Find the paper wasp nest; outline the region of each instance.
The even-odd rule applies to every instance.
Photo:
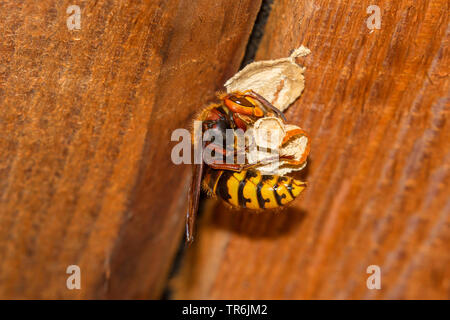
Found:
[[[304,75],[305,68],[298,65],[295,60],[296,57],[305,56],[309,54],[310,50],[303,46],[295,50],[289,57],[275,60],[270,60],[254,62],[248,65],[236,74],[225,83],[227,92],[252,90],[262,96],[280,110],[283,111],[300,96],[304,88]],[[308,138],[303,135],[293,135],[281,148],[281,143],[286,135],[286,132],[296,129],[300,129],[300,127],[294,125],[283,123],[280,119],[272,117],[266,117],[258,120],[252,128],[253,139],[258,148],[251,148],[247,155],[250,163],[254,163],[261,159],[268,159],[278,151],[280,156],[293,156],[293,159],[300,160],[307,150]],[[278,162],[271,162],[258,166],[257,169],[264,174],[273,174],[284,175],[292,171],[297,171],[303,169],[307,163],[305,162],[298,166],[290,165],[283,160]],[[271,152],[267,151],[268,148]]]

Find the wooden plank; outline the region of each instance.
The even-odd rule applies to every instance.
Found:
[[[450,181],[449,64],[448,41],[449,37],[448,2],[440,0],[358,1],[325,0],[303,1],[275,1],[257,56],[259,60],[283,57],[302,44],[313,50],[311,55],[297,61],[306,66],[306,86],[303,95],[287,112],[288,122],[302,126],[312,137],[312,148],[307,172],[303,175],[309,185],[303,196],[284,212],[253,214],[243,211],[230,211],[221,204],[208,203],[201,221],[196,245],[188,251],[178,274],[172,281],[172,297],[194,299],[306,299],[405,298],[448,299],[450,290],[450,206],[448,188]],[[378,265],[381,269],[381,290],[369,290],[366,286],[368,265]],[[381,8],[381,29],[369,30],[365,21],[370,17],[365,8],[373,4]]]
[[[35,3],[3,1],[0,12],[0,103],[0,211],[0,298],[156,298],[161,295],[174,255],[182,237],[189,169],[185,166],[175,166],[170,160],[170,134],[176,128],[187,127],[191,117],[239,67],[252,26],[261,1],[106,1],[57,1],[43,0]],[[66,267],[77,264],[81,269],[81,290],[68,290],[66,286]],[[81,30],[67,30],[68,7],[74,3],[81,8]]]

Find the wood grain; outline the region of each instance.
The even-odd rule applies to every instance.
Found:
[[[450,204],[448,187],[450,179],[449,66],[449,42],[448,0],[357,1],[325,0],[301,1],[275,1],[256,60],[282,58],[302,44],[312,49],[311,55],[298,61],[306,67],[306,87],[302,96],[287,112],[288,121],[303,127],[313,138],[308,170],[302,176],[310,183],[302,198],[284,212],[253,214],[243,211],[230,211],[221,204],[209,201],[205,206],[195,246],[186,252],[181,268],[171,282],[172,298],[207,299],[434,299],[450,299]],[[366,24],[366,7],[373,4],[381,8],[381,29],[370,31]],[[366,285],[368,265],[378,265],[381,269],[381,290],[368,290]]]
[[[186,127],[193,115],[238,68],[261,1],[106,1],[58,1],[43,0],[30,2],[3,1],[0,13],[0,298],[160,298],[175,253],[182,237],[189,167],[173,165],[170,161],[170,135],[175,128]],[[73,264],[81,266],[82,290],[67,290],[66,285],[66,267]],[[81,30],[68,31],[66,8],[74,4],[81,7]]]

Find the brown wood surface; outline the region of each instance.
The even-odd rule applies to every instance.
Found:
[[[275,1],[257,56],[258,60],[284,57],[301,44],[310,48],[313,54],[298,61],[307,67],[305,92],[287,112],[288,121],[303,127],[312,137],[311,155],[307,172],[302,175],[310,184],[302,196],[286,211],[275,213],[251,214],[244,211],[231,211],[219,203],[208,202],[205,207],[195,245],[188,250],[176,275],[171,282],[172,298],[242,299],[369,298],[429,298],[450,299],[450,201],[449,194],[450,170],[449,73],[449,9],[447,0],[350,1],[340,0],[321,0],[305,1]],[[381,8],[381,29],[371,32],[366,25],[366,7],[373,4]],[[366,285],[368,265],[378,265],[381,269],[381,290],[368,290]]]
[[[170,161],[170,134],[176,128],[187,127],[194,113],[211,98],[224,81],[238,70],[261,1],[251,0],[229,1],[190,0],[142,1],[11,1],[0,3],[0,298],[157,298],[161,296],[173,259],[182,237],[189,173],[188,166],[175,166]],[[66,267],[74,264],[81,267],[81,290],[67,290],[66,285]],[[81,30],[68,31],[66,8],[73,4],[81,6]]]

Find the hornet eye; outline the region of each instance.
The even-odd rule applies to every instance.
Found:
[[[253,107],[254,105],[250,102],[247,99],[234,96],[232,96],[228,98],[237,104],[238,104],[245,107]]]

